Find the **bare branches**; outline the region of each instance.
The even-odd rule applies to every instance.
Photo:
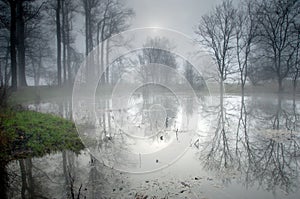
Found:
[[[217,69],[219,78],[221,99],[223,95],[223,83],[227,78],[228,75],[233,71],[232,60],[232,53],[233,47],[232,42],[234,38],[235,19],[236,17],[237,11],[234,7],[231,1],[225,0],[222,4],[216,7],[213,12],[208,15],[203,16],[199,25],[195,32],[199,38],[198,37],[198,42],[208,50],[211,54],[217,65]]]
[[[253,3],[249,1],[242,5],[240,5],[240,8],[237,13],[235,28],[236,48],[236,56],[240,78],[241,84],[242,96],[244,96],[244,89],[248,74],[248,65],[251,48],[253,44],[253,40],[255,39],[258,27],[255,21],[255,15]]]
[[[283,91],[282,81],[287,77],[291,70],[294,64],[292,60],[295,54],[295,48],[293,48],[293,44],[296,40],[297,37],[294,30],[293,31],[294,26],[293,25],[299,16],[299,13],[297,12],[299,5],[296,1],[276,1],[278,0],[270,1],[263,0],[259,3],[259,7],[257,9],[258,20],[257,20],[259,27],[258,31],[259,41],[259,47],[264,49],[267,53],[269,50],[269,57],[265,57],[265,59],[269,59],[270,63],[269,67],[272,68],[276,75],[276,78],[278,82],[278,90],[279,92]]]

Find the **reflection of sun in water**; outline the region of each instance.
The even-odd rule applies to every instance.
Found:
[[[128,145],[130,151],[135,154],[150,154],[158,152],[173,144],[178,142],[176,129],[181,129],[182,125],[183,114],[182,111],[182,107],[179,107],[173,126],[169,129],[168,130],[166,129],[161,132],[163,133],[158,133],[157,136],[153,136],[152,138],[144,139],[137,139],[130,145]],[[164,139],[159,139],[163,135]],[[166,137],[169,137],[166,141],[165,138]]]

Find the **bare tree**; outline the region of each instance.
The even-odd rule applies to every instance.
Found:
[[[232,1],[228,0],[224,0],[221,5],[216,6],[210,14],[202,16],[201,20],[195,32],[198,38],[199,43],[209,50],[217,65],[219,84],[220,82],[220,92],[221,96],[220,101],[222,104],[223,92],[223,84],[229,74],[233,73],[231,61],[232,63],[232,56],[233,43],[235,31],[234,32],[235,24],[235,18],[237,12],[233,5]]]
[[[1,12],[0,17],[0,79],[1,83],[0,84],[0,88],[6,89],[9,85],[10,73],[9,67],[10,51],[10,19],[9,21],[10,9],[8,5],[7,7],[7,2],[4,1],[0,1],[0,8]]]
[[[61,26],[62,38],[62,52],[63,74],[63,81],[65,84],[67,79],[66,62],[67,58],[66,57],[67,50],[66,48],[67,44],[66,39],[66,28],[68,24],[68,22],[66,18],[66,11],[67,5],[66,7],[65,2],[67,1],[63,0],[61,2],[61,14],[62,22]]]
[[[132,9],[126,8],[124,4],[119,0],[116,0],[114,4],[109,13],[108,24],[107,22],[106,39],[106,63],[108,63],[111,43],[114,43],[108,39],[114,34],[117,34],[125,30],[129,27],[129,24],[130,18],[134,16],[134,13]],[[106,83],[109,83],[109,67],[107,67],[106,70]]]
[[[9,0],[8,3],[8,4],[10,7],[10,49],[11,65],[12,81],[11,86],[12,84],[12,89],[15,90],[17,89],[17,72],[16,49],[16,0]]]
[[[255,44],[251,53],[250,52],[249,60],[247,68],[247,74],[248,80],[253,84],[251,85],[257,86],[257,85],[265,82],[268,81],[276,79],[276,75],[273,70],[269,67],[271,63],[270,60],[263,59],[263,57],[270,53],[265,51],[259,47],[255,41]]]
[[[194,69],[193,65],[190,62],[186,61],[184,65],[184,75],[187,80],[190,84],[193,89],[198,90],[203,89],[205,87],[205,83],[204,79],[198,71]]]
[[[85,50],[86,56],[87,56],[89,52],[93,49],[94,45],[93,39],[94,37],[97,15],[99,15],[99,8],[101,4],[101,1],[95,0],[81,0],[85,19],[85,34],[86,52]]]
[[[17,13],[16,9],[17,5],[17,1],[15,0],[1,0],[1,17],[0,15],[1,23],[2,27],[8,30],[9,34],[9,41],[7,47],[7,49],[9,49],[10,62],[11,68],[11,84],[12,90],[16,90],[18,85],[17,86],[18,81],[17,70],[17,49],[16,51],[17,45],[17,38],[16,33],[17,33],[16,29],[17,19]],[[7,75],[6,66],[4,74],[6,77],[5,79],[7,80]],[[8,62],[5,63],[8,64]]]
[[[61,0],[57,0],[56,11],[56,28],[57,46],[57,72],[58,86],[61,86],[62,81],[61,76],[61,29],[60,18]]]
[[[94,46],[94,38],[96,27],[96,23],[98,20],[99,15],[101,15],[100,4],[101,6],[102,1],[94,0],[81,0],[81,5],[83,9],[83,13],[85,20],[85,24],[84,22],[85,28],[85,48],[86,46],[85,54],[86,58],[88,56],[89,52],[91,52]],[[88,61],[88,66],[85,71],[88,76],[93,76],[93,78],[95,74],[94,67],[90,67],[94,65],[94,58],[90,58],[86,61]],[[91,78],[85,78],[89,81],[91,81]]]
[[[28,23],[39,15],[40,11],[44,4],[43,2],[40,3],[35,0],[16,0],[16,29],[17,43],[16,47],[17,47],[18,68],[18,72],[19,86],[27,86],[26,77],[26,65],[25,61],[26,61],[25,55],[26,51],[26,46],[25,44],[27,37],[26,27]]]
[[[211,139],[203,149],[201,159],[204,163],[204,167],[211,170],[215,170],[220,172],[224,172],[224,170],[232,168],[236,166],[236,161],[234,157],[235,153],[234,154],[233,141],[229,136],[232,133],[229,127],[230,120],[229,116],[226,112],[226,107],[222,105],[223,106],[212,107],[216,110],[210,110],[216,116],[214,128],[213,135]]]
[[[264,58],[265,59],[269,60],[270,64],[269,65],[270,69],[274,71],[278,84],[278,92],[283,92],[283,81],[288,75],[293,65],[292,60],[296,50],[292,45],[296,37],[293,30],[293,25],[295,21],[299,16],[299,9],[296,8],[299,7],[299,2],[295,0],[283,0],[285,1],[278,0],[274,0],[270,1],[266,0],[260,0],[257,13],[259,28],[259,48],[263,48],[266,52]]]
[[[126,8],[124,3],[122,1],[118,0],[106,0],[103,4],[103,9],[102,13],[103,13],[100,19],[97,24],[97,44],[101,43],[100,49],[98,47],[97,57],[100,58],[100,62],[98,65],[100,64],[102,72],[104,69],[104,55],[106,55],[106,64],[107,62],[108,64],[111,41],[109,39],[112,35],[117,34],[125,30],[129,27],[129,23],[130,19],[134,14],[133,10],[131,9]],[[109,83],[109,69],[107,66],[105,73],[105,79],[106,83]],[[100,51],[101,49],[101,53],[99,56],[99,49]],[[106,43],[106,47],[104,50],[105,42]],[[105,53],[103,52],[106,51]]]
[[[27,28],[26,51],[27,66],[26,71],[28,76],[32,76],[34,80],[34,86],[39,86],[41,78],[45,77],[45,73],[48,72],[49,68],[50,68],[53,56],[52,49],[50,43],[52,39],[51,34],[48,27],[41,23],[36,22],[36,20],[41,21],[45,21],[45,16],[41,13],[39,18],[27,24]]]
[[[25,18],[24,9],[24,2],[26,1],[17,0],[16,3],[17,16],[16,21],[16,26],[17,46],[18,70],[19,85],[22,86],[27,86],[25,70],[25,21],[24,16]]]
[[[71,53],[72,53],[74,49],[71,49],[71,44],[74,43],[74,36],[72,33],[74,18],[74,13],[78,11],[78,7],[75,2],[76,1],[68,0],[63,0],[62,3],[61,13],[62,15],[62,34],[63,54],[63,72],[64,84],[71,83],[72,78],[71,65]]]
[[[294,30],[297,38],[294,43],[293,46],[294,49],[295,47],[294,60],[294,66],[293,66],[291,74],[293,83],[293,97],[295,102],[297,83],[300,73],[300,23],[299,19],[297,23],[296,21],[294,24]]]
[[[253,44],[253,41],[256,35],[257,27],[255,20],[255,15],[253,7],[253,2],[249,1],[246,2],[246,3],[240,6],[240,8],[237,13],[235,29],[236,45],[236,52],[238,67],[240,75],[241,87],[242,97],[242,101],[244,98],[245,86],[248,74],[248,65],[251,48]]]
[[[140,66],[141,71],[138,72],[141,74],[142,82],[149,82],[147,81],[158,82],[162,82],[163,79],[166,83],[170,81],[170,79],[169,75],[166,70],[162,70],[162,68],[158,67],[149,67],[149,64],[160,64],[168,66],[175,69],[177,68],[177,64],[175,55],[170,52],[174,47],[173,47],[168,39],[164,37],[156,37],[152,38],[148,38],[144,46],[145,47],[142,51],[142,52],[139,56],[139,60],[141,67]]]

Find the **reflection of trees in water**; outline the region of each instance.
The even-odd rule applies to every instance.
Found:
[[[25,158],[27,159],[23,159],[19,160],[19,163],[21,175],[21,198],[34,198],[38,195],[37,194],[35,190],[35,184],[33,180],[32,171],[32,162],[31,158]]]
[[[125,179],[121,173],[113,169],[109,168],[105,166],[97,160],[95,159],[91,164],[91,168],[88,175],[88,179],[86,185],[87,192],[86,195],[87,198],[96,199],[100,197],[101,195],[101,198],[116,198],[116,194],[120,194],[120,191],[127,190],[128,193],[130,183]]]
[[[142,154],[147,150],[152,150],[152,147],[156,145],[160,147],[165,143],[168,144],[175,136],[174,125],[179,107],[178,99],[169,91],[163,92],[155,90],[163,88],[152,88],[156,85],[150,85],[148,86],[144,86],[136,90],[128,100],[121,97],[112,102],[107,103],[108,99],[102,99],[98,101],[99,103],[97,115],[100,122],[100,129],[97,133],[97,141],[94,152],[100,155],[95,157],[110,167],[125,168],[123,167],[136,168],[141,167],[141,159],[138,153]],[[149,147],[143,147],[144,146],[151,146]]]
[[[174,121],[175,116],[176,118],[177,110],[179,105],[177,100],[176,100],[174,96],[170,95],[167,94],[162,96],[163,95],[152,93],[149,94],[145,96],[143,94],[143,104],[141,112],[147,111],[146,117],[143,122],[146,123],[150,124],[150,131],[155,130],[153,131],[157,131],[161,129],[161,128],[165,129],[171,126]],[[150,108],[154,105],[161,105],[157,107],[152,109]],[[155,132],[151,134],[154,136]]]
[[[109,139],[112,137],[111,130],[111,119],[112,121],[111,112],[111,100],[109,99],[104,99],[100,101],[99,106],[99,107],[101,110],[98,115],[99,123],[99,124],[101,128],[101,135],[102,139]]]
[[[8,198],[18,197],[21,198],[37,198],[42,195],[40,192],[41,187],[33,174],[35,169],[33,164],[32,162],[32,158],[28,158],[22,159],[15,161],[14,162],[16,166],[16,170],[12,170],[11,168],[8,168],[9,174],[10,176],[8,194]]]
[[[296,127],[300,121],[296,120],[292,121],[291,118],[294,118],[297,114],[295,109],[286,99],[284,105],[281,96],[278,96],[277,103],[272,103],[273,107],[267,107],[274,111],[261,108],[252,115],[250,116],[253,121],[259,120],[260,130],[256,125],[251,128],[252,132],[258,134],[253,138],[252,145],[252,153],[254,154],[252,162],[255,162],[255,170],[253,171],[253,175],[257,181],[264,185],[266,189],[271,190],[278,186],[282,189],[287,192],[293,191],[297,188],[299,163],[297,156],[300,149],[299,142],[299,138],[295,136]],[[255,107],[251,107],[256,110]],[[258,116],[261,119],[257,119]]]
[[[11,174],[16,174],[11,183],[10,183],[13,187],[10,188],[9,193],[13,198],[20,193],[20,198],[49,198],[56,194],[62,196],[66,198],[74,198],[79,194],[76,180],[75,163],[75,156],[76,156],[73,152],[65,150],[61,152],[61,164],[57,165],[52,165],[52,161],[48,162],[43,160],[36,159],[36,160],[31,157],[26,157],[28,158],[18,160],[18,164],[15,164],[15,168],[10,170]],[[51,103],[38,104],[30,105],[29,108],[34,109],[41,112],[48,112],[50,111],[55,114],[63,117],[68,119],[72,119],[72,109],[71,98],[68,99],[60,100],[53,104]],[[56,187],[55,194],[51,192],[51,188]],[[58,171],[62,171],[61,176],[63,178],[58,178],[57,174],[61,172]],[[48,171],[54,169],[55,174]],[[20,177],[18,179],[18,173],[20,173]],[[59,161],[58,157],[55,161]],[[49,183],[52,186],[48,186]]]
[[[134,106],[133,109],[135,109],[134,114],[131,114],[129,119],[131,123],[136,124],[139,129],[144,131],[142,136],[151,137],[153,136],[154,139],[156,139],[154,135],[158,135],[160,131],[159,136],[166,135],[167,131],[171,128],[174,123],[175,118],[177,114],[179,106],[179,103],[176,97],[169,91],[163,88],[157,88],[152,85],[146,85],[141,88],[141,92],[135,93],[132,98]],[[161,89],[166,92],[161,92]],[[158,91],[155,89],[159,89]]]
[[[65,156],[55,155],[49,159],[48,158],[36,159],[29,158],[15,162],[13,168],[9,168],[9,173],[11,177],[10,185],[8,194],[8,198],[69,198],[73,199],[78,198],[98,198],[101,196],[109,198],[114,196],[114,194],[120,194],[120,188],[123,190],[128,189],[129,184],[123,176],[118,172],[105,166],[96,160],[85,165],[80,162],[72,152],[66,151]]]
[[[190,116],[191,114],[192,116],[194,111],[195,105],[194,105],[195,103],[193,98],[192,98],[186,98],[185,100],[185,104],[184,102],[185,106],[186,114]]]
[[[104,161],[106,165],[110,165],[112,167],[117,164],[125,164],[127,156],[123,152],[128,150],[126,137],[121,130],[117,128],[114,124],[115,117],[112,113],[112,103],[111,99],[101,99],[98,105],[100,110],[97,114],[99,122],[100,127],[97,128],[95,132],[90,135],[92,135],[91,139],[96,138],[96,142],[92,145],[88,145],[92,151],[91,151],[99,160]],[[91,156],[91,162],[95,162],[97,159]]]
[[[60,156],[56,155],[55,159],[47,160],[48,157],[39,159],[35,159],[30,157],[16,161],[9,168],[9,172],[11,176],[10,181],[10,185],[8,193],[8,198],[48,198],[62,196],[65,198],[69,198],[77,192],[75,183],[74,179],[75,174],[70,171],[70,166],[75,165],[74,163],[71,164],[64,162],[72,156],[76,156],[71,152],[67,153],[71,155],[64,156],[67,158],[64,159]],[[67,178],[70,183],[68,185],[66,181]]]
[[[263,139],[256,142],[257,147],[253,149],[255,154],[252,162],[255,162],[255,167],[253,171],[251,171],[255,181],[256,180],[270,191],[278,186],[282,189],[288,192],[292,191],[297,185],[298,177],[298,161],[293,154],[295,151],[299,150],[299,146],[295,147],[295,142],[283,143],[278,143],[277,141],[270,139]]]
[[[204,154],[201,159],[205,161],[206,168],[218,171],[224,175],[225,180],[234,178],[223,174],[228,173],[233,170],[240,173],[243,180],[246,186],[258,184],[266,190],[273,190],[278,187],[287,192],[291,192],[296,190],[299,182],[298,176],[299,162],[298,158],[300,149],[299,138],[294,132],[297,131],[299,123],[299,115],[297,112],[296,107],[286,101],[283,102],[282,98],[278,98],[277,102],[263,101],[254,98],[251,102],[248,97],[248,101],[242,100],[239,109],[235,111],[236,116],[227,114],[225,107],[220,107],[214,137],[209,142],[208,148],[204,150]],[[232,134],[236,123],[237,125],[236,135]],[[236,121],[227,126],[226,121]]]
[[[53,154],[40,158],[32,158],[30,157],[13,162],[8,168],[9,177],[10,177],[8,194],[8,198],[89,198],[110,197],[114,195],[110,191],[115,187],[117,193],[121,185],[124,189],[128,185],[125,179],[114,170],[107,167],[97,161],[94,157],[90,156],[90,162],[86,159],[83,161],[74,153],[70,151],[63,151],[57,154]],[[51,105],[32,106],[33,108],[38,107],[41,112],[57,111],[54,113],[65,118],[71,118],[72,114],[71,103],[70,101],[61,101],[54,105],[50,104]],[[80,157],[83,158],[87,158],[89,154],[87,154]]]
[[[230,121],[227,115],[227,110],[223,103],[224,103],[224,100],[220,100],[220,105],[209,108],[212,109],[209,113],[210,114],[216,115],[216,119],[214,118],[215,123],[213,124],[214,128],[214,133],[213,137],[209,140],[205,146],[203,151],[205,155],[200,158],[204,161],[204,165],[207,169],[220,171],[230,169],[234,164],[233,153],[230,141],[229,136],[232,133],[230,127]]]
[[[97,198],[97,196],[102,195],[104,185],[105,181],[104,178],[103,167],[100,171],[99,168],[95,165],[100,165],[98,161],[94,158],[91,155],[91,168],[89,172],[88,182],[89,192],[88,190],[89,198]]]

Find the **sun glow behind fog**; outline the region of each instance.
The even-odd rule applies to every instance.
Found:
[[[155,35],[158,34],[159,30],[163,28],[164,27],[158,24],[153,24],[155,25],[151,25],[147,27],[152,29],[152,33]]]
[[[157,23],[152,23],[148,26],[155,29],[159,29],[164,27],[160,24],[158,23]]]

